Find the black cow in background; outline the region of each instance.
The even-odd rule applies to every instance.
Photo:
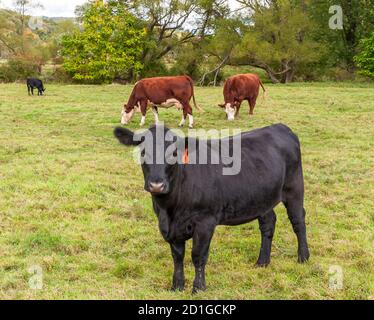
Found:
[[[35,87],[38,91],[38,96],[42,96],[43,94],[46,90],[44,87],[43,83],[41,80],[34,78],[28,78],[27,81],[28,94],[31,95],[31,94],[34,95],[34,89]]]
[[[298,138],[286,125],[279,124],[241,134],[241,147],[240,156],[241,168],[239,174],[230,176],[221,174],[226,167],[222,155],[218,164],[199,164],[199,145],[203,141],[193,138],[180,138],[163,126],[164,133],[172,136],[157,142],[156,135],[157,127],[150,128],[147,136],[153,136],[153,150],[167,150],[163,156],[166,164],[154,164],[147,150],[143,151],[144,162],[142,166],[145,182],[145,190],[151,193],[155,212],[158,218],[160,231],[166,241],[170,244],[174,263],[173,290],[183,290],[185,285],[184,270],[185,244],[187,240],[193,238],[192,260],[194,264],[196,275],[193,286],[193,293],[206,289],[205,270],[208,258],[210,244],[216,227],[220,225],[236,226],[258,219],[262,238],[260,254],[257,263],[258,267],[266,267],[270,262],[271,248],[276,222],[275,207],[282,202],[285,206],[298,241],[298,262],[303,263],[309,259],[306,231],[304,203],[304,183],[300,145]],[[177,139],[182,139],[185,152],[191,161],[192,152],[196,153],[197,160],[194,165],[184,162],[171,165],[167,160],[170,156],[170,147]],[[134,146],[141,144],[130,130],[118,127],[113,133],[123,145]],[[207,140],[208,155],[217,144],[217,140]],[[193,140],[194,151],[189,150]],[[234,137],[226,138],[233,142]],[[224,139],[218,141],[221,146]],[[234,151],[230,148],[230,155]]]

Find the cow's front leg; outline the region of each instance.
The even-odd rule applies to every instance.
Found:
[[[261,242],[261,248],[259,257],[257,263],[257,267],[267,267],[270,263],[271,252],[272,242],[275,230],[276,220],[276,216],[274,210],[273,210],[264,216],[259,218],[259,223],[261,234],[262,241]]]
[[[155,106],[153,106],[152,109],[152,111],[154,115],[155,119],[155,123],[156,125],[159,124],[159,119],[158,108]]]
[[[235,114],[235,118],[240,118],[240,110],[242,103],[243,102],[238,102],[236,108]]]
[[[185,242],[182,242],[178,243],[170,243],[173,258],[174,262],[174,270],[173,281],[172,290],[175,291],[179,290],[183,292],[185,284],[184,269],[185,245]]]
[[[147,107],[148,101],[147,100],[143,100],[139,102],[140,107],[140,111],[142,115],[140,125],[142,128],[145,125],[146,121],[146,117]]]
[[[211,240],[213,236],[216,224],[214,220],[210,221],[205,220],[196,225],[193,237],[193,241],[192,258],[195,268],[195,279],[193,285],[193,289],[192,293],[194,294],[200,291],[206,291],[205,269],[208,259]]]

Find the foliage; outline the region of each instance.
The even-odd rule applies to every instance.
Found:
[[[1,63],[1,74],[0,81],[6,82],[10,81],[23,80],[29,76],[41,76],[44,66],[49,63],[53,64],[57,64],[61,63],[60,52],[60,42],[62,34],[66,34],[75,28],[73,19],[60,19],[56,20],[52,19],[44,18],[41,25],[34,29],[31,29],[28,24],[29,16],[26,15],[27,11],[27,5],[32,5],[31,1],[17,1],[17,11],[4,10],[0,10],[0,59],[5,59],[5,63]]]
[[[145,31],[140,21],[121,4],[116,1],[109,1],[105,3],[102,1],[95,1],[84,11],[82,19],[82,30],[76,30],[73,34],[63,37],[62,43],[63,47],[64,67],[66,71],[72,75],[75,80],[82,81],[82,80],[97,83],[111,82],[115,79],[120,79],[128,77],[129,73],[137,73],[141,70],[142,65],[139,61],[144,40]]]
[[[44,19],[43,27],[31,30],[28,25],[29,11],[37,2],[29,0],[16,0],[14,10],[0,10],[0,59],[27,61],[31,64],[37,63],[39,76],[52,65],[54,70],[64,63],[64,70],[77,81],[86,83],[121,82],[135,81],[145,77],[184,74],[192,76],[197,83],[203,85],[216,85],[224,80],[223,69],[227,66],[242,68],[262,68],[272,82],[307,81],[325,79],[354,79],[358,68],[364,68],[362,64],[355,64],[354,56],[359,56],[364,47],[359,45],[361,40],[369,38],[374,29],[374,0],[328,0],[324,1],[304,0],[237,0],[241,7],[234,9],[227,0],[96,0],[87,2],[76,9],[77,19]],[[334,30],[329,28],[329,21],[332,15],[329,11],[331,5],[341,5],[344,15],[344,29]]]
[[[31,63],[27,60],[12,59],[8,61],[8,62],[4,64],[0,64],[0,82],[12,82],[17,81],[24,80],[28,77],[33,76],[37,76],[39,73],[39,67],[37,63]]]
[[[362,40],[361,47],[362,45],[362,50],[360,54],[355,58],[357,65],[361,70],[361,73],[366,76],[373,77],[374,77],[374,31],[371,36],[369,38]]]
[[[238,47],[237,58],[253,66],[264,69],[270,78],[275,83],[280,82],[287,83],[293,81],[295,75],[300,69],[319,61],[323,47],[311,38],[310,34],[314,26],[312,21],[308,20],[306,10],[300,6],[292,4],[290,1],[281,0],[272,2],[269,6],[259,6],[258,10],[252,14],[252,24],[249,28],[249,31],[243,36],[243,40]]]
[[[354,57],[359,51],[359,44],[360,40],[369,36],[374,30],[374,0],[336,0],[314,1],[308,1],[309,10],[308,10],[310,18],[316,23],[313,33],[313,38],[324,45],[327,49],[321,61],[322,64],[329,67],[335,66],[346,68],[349,72],[353,72],[355,68],[354,63]],[[328,9],[334,5],[341,5],[343,12],[343,30],[333,30],[329,28],[328,23],[331,16]]]

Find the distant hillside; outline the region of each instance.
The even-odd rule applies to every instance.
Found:
[[[50,41],[52,39],[58,39],[63,34],[67,33],[73,29],[76,22],[76,18],[65,17],[43,17],[40,19],[35,19],[31,16],[26,16],[24,26],[23,36],[34,39],[35,43],[46,42]],[[12,45],[14,45],[15,39],[21,35],[21,22],[22,20],[18,13],[14,11],[5,9],[0,9],[0,59],[7,58],[12,52]]]

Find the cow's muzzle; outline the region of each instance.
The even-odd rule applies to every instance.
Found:
[[[155,194],[162,193],[165,189],[165,185],[166,187],[165,183],[161,182],[162,183],[154,183],[150,182],[149,184],[149,188],[150,192]]]

